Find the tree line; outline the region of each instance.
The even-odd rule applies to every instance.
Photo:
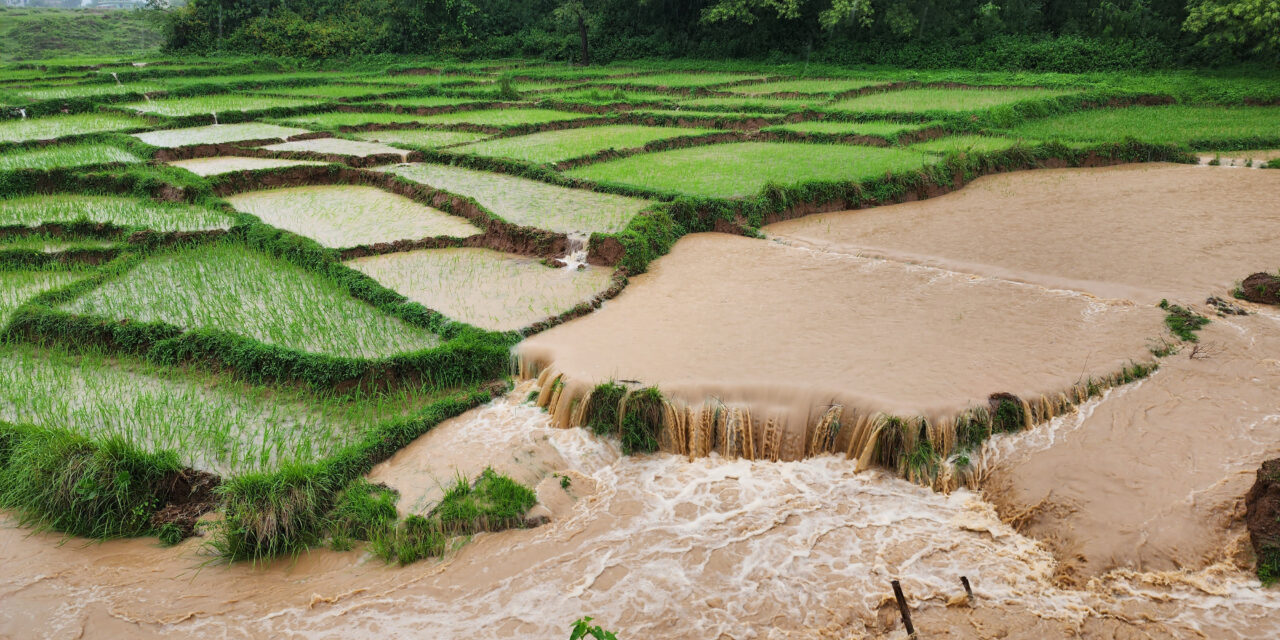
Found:
[[[313,58],[375,54],[410,54],[461,58],[527,57],[592,62],[645,58],[738,58],[777,61],[807,60],[847,64],[891,64],[924,68],[956,67],[1056,71],[1118,70],[1180,66],[1210,66],[1250,62],[1273,66],[1280,61],[1280,0],[191,0],[187,5],[165,11],[167,48],[176,52],[237,52]]]

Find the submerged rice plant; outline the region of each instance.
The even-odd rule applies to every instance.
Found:
[[[129,228],[162,231],[191,231],[229,228],[232,223],[231,217],[225,213],[197,205],[160,202],[127,197],[65,194],[46,194],[0,200],[0,226],[20,225],[31,227],[47,223],[68,223],[77,222],[106,223]]]
[[[828,105],[829,110],[860,112],[889,112],[912,113],[941,112],[961,112],[976,111],[1027,100],[1055,98],[1075,92],[1066,89],[1018,88],[966,88],[962,89],[942,88],[917,88],[867,94]]]
[[[246,122],[173,129],[164,129],[135,134],[137,138],[150,145],[161,147],[176,147],[189,145],[214,144],[243,141],[271,139],[282,139],[310,132],[304,129],[257,122]]]
[[[86,277],[91,272],[60,269],[41,269],[39,270],[0,270],[0,328],[8,323],[10,314],[27,301],[43,292],[66,285]],[[0,248],[10,248],[6,246]]]
[[[580,119],[592,117],[588,114],[544,109],[490,109],[482,110],[439,114],[418,117],[417,121],[426,124],[454,125],[461,124],[500,127],[514,127]]]
[[[62,306],[72,313],[138,321],[162,321],[187,329],[213,329],[246,336],[265,343],[298,350],[352,358],[379,358],[429,348],[439,343],[439,336],[394,318],[353,297],[331,281],[282,260],[266,256],[234,242],[224,242],[151,257],[123,275]]]
[[[307,106],[319,104],[319,100],[236,94],[215,94],[209,95],[167,98],[125,104],[121,107],[138,112],[173,117],[204,115],[213,113],[258,111],[276,108],[287,108]]]
[[[343,185],[324,185],[245,192],[229,197],[228,201],[239,210],[255,215],[267,224],[313,238],[323,245],[335,248],[439,236],[466,237],[482,233],[480,229],[464,218],[448,214],[400,195],[369,186]]]
[[[0,171],[20,169],[50,169],[64,167],[74,167],[114,163],[141,163],[143,159],[132,153],[114,146],[99,144],[64,144],[0,153]]]
[[[811,78],[809,79],[783,80],[729,87],[726,90],[732,93],[746,95],[764,95],[778,93],[820,94],[834,94],[861,88],[883,84],[883,81],[851,78],[827,79]]]
[[[149,127],[149,122],[139,117],[109,113],[83,113],[34,118],[14,119],[0,121],[0,141],[48,140],[73,135]]]
[[[415,163],[388,166],[381,169],[420,183],[476,199],[480,204],[504,219],[517,224],[566,233],[616,232],[624,229],[632,217],[651,204],[648,200],[562,187],[517,177],[437,164]]]
[[[543,132],[521,136],[499,138],[458,147],[453,151],[482,156],[503,157],[538,163],[551,163],[592,154],[609,149],[624,149],[638,147],[657,140],[714,133],[711,129],[672,127],[655,127],[635,125],[608,125]]]
[[[396,129],[392,130],[380,130],[355,133],[351,135],[362,140],[409,145],[429,148],[445,146],[475,141],[487,138],[489,134],[469,132],[437,130],[433,129]]]

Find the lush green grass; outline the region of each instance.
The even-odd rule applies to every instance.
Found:
[[[1145,107],[1140,106],[1082,111],[1026,122],[1010,129],[1014,135],[1035,139],[1098,142],[1120,141],[1126,138],[1134,138],[1145,142],[1180,144],[1210,149],[1214,143],[1244,141],[1254,138],[1273,143],[1280,139],[1280,107],[1170,105]]]
[[[769,183],[788,185],[809,181],[837,181],[860,180],[881,176],[890,172],[903,172],[920,168],[932,160],[921,154],[899,149],[845,145],[748,142],[695,147],[633,156],[570,170],[569,175],[595,181],[622,184],[663,192],[675,192],[693,195],[724,198],[753,195]]]
[[[0,328],[8,322],[10,314],[29,299],[45,291],[63,286],[85,277],[89,272],[63,269],[41,269],[39,270],[0,270]],[[10,245],[0,246],[0,249],[10,249]]]
[[[455,148],[455,152],[492,157],[502,157],[538,163],[552,163],[593,154],[608,149],[625,149],[639,147],[656,140],[713,133],[710,129],[671,127],[654,127],[634,125],[608,125],[543,132],[522,136],[499,138],[470,144]]]
[[[437,236],[466,237],[483,232],[464,218],[450,215],[400,195],[369,186],[343,185],[323,185],[245,192],[226,198],[238,210],[253,214],[267,224],[313,238],[323,245],[336,248]]]
[[[792,123],[771,127],[765,130],[790,131],[800,133],[838,135],[864,135],[891,138],[901,133],[922,129],[937,124],[932,122],[918,123],[897,122],[885,120],[877,120],[854,122],[823,120]]]
[[[709,111],[690,109],[654,109],[642,108],[633,110],[629,112],[639,116],[664,116],[713,119],[735,119],[760,117],[767,118],[780,118],[780,114],[774,113],[735,111]]]
[[[928,152],[943,153],[995,152],[1005,150],[1021,142],[1016,139],[1005,137],[970,135],[954,135],[910,145],[911,149]]]
[[[397,129],[393,130],[379,130],[353,133],[352,136],[363,140],[431,148],[477,141],[489,137],[489,134],[469,132],[449,131],[430,129]]]
[[[506,128],[588,118],[589,114],[542,109],[492,109],[421,116],[417,121],[427,124],[449,125],[466,124]]]
[[[162,147],[174,147],[190,145],[211,144],[278,138],[282,139],[310,132],[304,129],[257,122],[240,123],[213,125],[176,129],[159,130],[134,134],[137,138],[150,145]]]
[[[146,119],[121,114],[105,113],[84,113],[35,118],[0,120],[0,141],[48,140],[73,135],[130,129],[144,128],[150,125]]]
[[[232,218],[225,213],[201,206],[161,202],[118,196],[100,196],[69,194],[53,194],[0,199],[0,226],[18,225],[37,226],[43,223],[68,223],[77,222],[106,223],[134,229],[150,229],[158,231],[189,231],[230,228]]]
[[[49,169],[63,167],[74,167],[112,163],[140,163],[143,159],[129,152],[114,146],[99,144],[64,144],[0,153],[0,171],[29,168],[38,169]]]
[[[116,242],[89,238],[83,239],[66,239],[61,237],[44,234],[24,234],[26,235],[0,237],[0,251],[23,250],[33,250],[48,253],[85,249],[101,249],[115,246]],[[0,320],[0,327],[4,322]]]
[[[650,204],[647,200],[561,187],[523,178],[442,165],[417,163],[382,168],[411,180],[454,193],[471,197],[499,216],[513,223],[566,233],[616,232],[622,230],[633,216]]]
[[[423,121],[424,116],[412,114],[381,112],[323,112],[279,119],[274,121],[286,124],[302,126],[318,129],[331,129],[348,126],[352,127],[373,124],[384,124],[417,123]]]
[[[1008,104],[1030,100],[1042,100],[1069,94],[1074,91],[1067,89],[1017,88],[1013,89],[978,88],[974,89],[919,88],[867,94],[828,105],[828,109],[836,111],[899,113],[958,112],[978,111]]]
[[[116,437],[143,451],[174,450],[185,465],[221,474],[270,469],[291,461],[309,461],[324,457],[359,437],[371,424],[420,409],[437,395],[431,391],[407,390],[373,396],[336,396],[291,389],[256,386],[221,375],[112,358],[92,353],[75,353],[24,346],[0,347],[0,418],[11,422],[63,427],[100,441]]]
[[[130,53],[147,53],[156,51],[165,39],[161,28],[149,18],[148,12],[136,11],[103,11],[0,7],[0,40],[4,45],[0,50],[0,57],[11,60],[22,60],[68,56],[117,56]]]
[[[681,96],[661,93],[629,90],[608,90],[596,88],[549,92],[545,94],[537,94],[536,99],[554,100],[576,104],[610,104],[627,102],[638,103],[675,103]]]
[[[359,258],[348,263],[386,286],[425,306],[477,327],[498,331],[517,330],[566,311],[606,289],[610,282],[610,269],[591,267],[580,270],[548,267],[537,260],[479,248],[460,248],[411,251]]]
[[[718,73],[668,73],[619,78],[603,82],[640,86],[679,88],[702,87],[762,78],[764,76],[753,74]]]
[[[318,104],[317,100],[236,94],[215,94],[209,95],[158,99],[149,101],[122,104],[123,108],[139,112],[164,116],[176,117],[228,112],[242,112],[306,106]]]
[[[807,79],[774,81],[762,83],[757,83],[727,88],[729,92],[746,95],[764,95],[776,93],[821,94],[834,94],[884,83],[878,80],[842,78],[840,79]]]
[[[97,82],[98,83],[49,86],[38,86],[19,88],[0,92],[0,96],[7,101],[11,101],[17,104],[50,100],[61,100],[91,97],[103,97],[128,94],[153,93],[164,90],[164,86],[153,82],[107,83]]]
[[[341,357],[376,358],[428,348],[440,343],[436,335],[409,325],[351,297],[334,283],[286,262],[256,252],[230,241],[151,257],[127,273],[63,306],[67,311],[116,319],[166,322],[187,329],[214,329],[247,336],[268,344]]]

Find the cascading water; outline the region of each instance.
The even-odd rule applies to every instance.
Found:
[[[216,112],[211,112],[211,115],[213,119],[213,125],[217,126],[219,124],[218,121],[217,117]]]
[[[18,110],[20,114],[22,119],[26,119],[27,117],[27,113],[25,109],[23,108],[19,108]]]
[[[122,84],[118,77],[118,76],[116,72],[112,72],[111,75],[115,81],[118,86]]]
[[[567,233],[567,249],[565,257],[561,260],[565,263],[565,269],[576,270],[582,268],[586,265],[588,250],[589,235],[584,233],[576,232]]]

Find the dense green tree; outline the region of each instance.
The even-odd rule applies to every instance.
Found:
[[[1265,55],[1273,59],[1280,51],[1280,0],[1192,0],[1184,28],[1200,36],[1199,45],[1206,47],[1222,47],[1237,53],[1249,53]]]

